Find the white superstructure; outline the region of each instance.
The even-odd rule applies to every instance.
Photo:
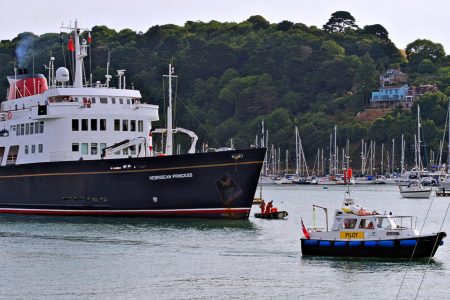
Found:
[[[75,38],[75,63],[74,86],[68,86],[69,74],[66,68],[59,68],[54,72],[54,58],[49,59],[49,87],[42,74],[40,78],[29,75],[16,75],[10,78],[10,88],[8,100],[1,103],[0,122],[0,166],[43,162],[100,159],[101,150],[122,141],[142,138],[142,144],[126,148],[104,158],[108,159],[115,158],[152,156],[151,123],[159,120],[158,105],[143,104],[141,93],[137,90],[126,89],[124,74],[125,70],[118,70],[119,88],[110,87],[109,81],[111,77],[108,73],[105,85],[99,82],[92,85],[83,78],[83,59],[86,55],[87,41],[79,42],[81,31],[75,23],[72,34]]]

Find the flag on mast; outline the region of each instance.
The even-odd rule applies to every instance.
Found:
[[[68,43],[68,49],[70,52],[74,52],[75,50],[73,40],[71,36],[70,37]]]
[[[92,42],[91,32],[89,30],[88,35],[88,43],[91,44]]]

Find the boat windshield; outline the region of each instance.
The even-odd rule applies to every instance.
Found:
[[[392,229],[397,228],[397,225],[394,219],[393,218],[383,217],[378,217],[377,220],[377,226],[378,228],[387,229]]]

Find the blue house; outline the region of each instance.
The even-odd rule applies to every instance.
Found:
[[[400,104],[403,106],[409,107],[413,100],[411,96],[407,93],[410,89],[406,83],[407,79],[407,75],[398,69],[389,69],[384,73],[380,75],[380,87],[379,91],[373,92],[371,97],[370,102],[371,107],[376,108],[384,108],[395,107]]]
[[[379,91],[372,92],[372,96],[370,101],[372,108],[381,107],[394,107],[399,104],[403,104],[403,102],[412,102],[412,97],[408,97],[409,86],[406,84],[401,86],[384,86],[380,87]]]

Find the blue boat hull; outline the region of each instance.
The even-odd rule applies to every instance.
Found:
[[[310,240],[303,238],[301,240],[302,255],[307,256],[325,256],[348,257],[370,257],[393,258],[414,258],[433,257],[437,249],[443,242],[442,240],[446,237],[446,232],[440,232],[436,234],[414,238],[376,241],[342,241]]]

